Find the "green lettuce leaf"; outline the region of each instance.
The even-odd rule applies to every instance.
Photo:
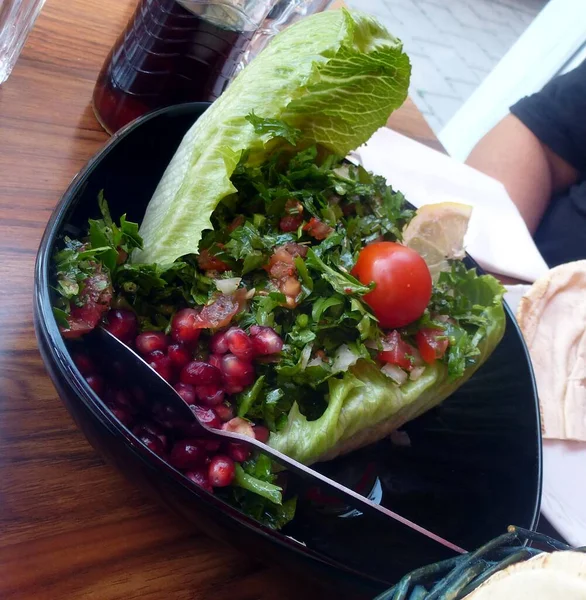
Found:
[[[132,261],[140,263],[169,263],[184,255],[197,252],[203,230],[211,229],[210,215],[221,201],[238,192],[230,179],[245,155],[250,164],[259,164],[269,154],[281,148],[294,148],[287,140],[297,142],[297,148],[315,145],[341,156],[365,142],[406,98],[410,74],[409,60],[402,50],[402,44],[372,18],[362,13],[339,10],[316,14],[286,29],[234,80],[228,89],[198,120],[186,135],[165,173],[149,205],[140,229],[144,247],[133,252]],[[275,120],[283,121],[287,127],[275,133]]]
[[[420,378],[415,381],[409,380],[400,387],[386,376],[376,364],[360,360],[340,378],[330,378],[328,407],[322,416],[310,422],[300,411],[296,403],[289,413],[286,426],[279,431],[271,434],[269,444],[274,448],[306,464],[327,460],[380,440],[394,430],[439,404],[470,378],[489,356],[502,338],[505,327],[505,315],[502,303],[503,287],[491,276],[477,276],[471,270],[460,287],[460,291],[468,302],[478,308],[481,302],[483,307],[476,315],[485,322],[475,343],[478,352],[469,362],[460,378],[454,379],[450,377],[448,364],[440,362],[427,366]]]

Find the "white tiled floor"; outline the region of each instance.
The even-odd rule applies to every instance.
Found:
[[[387,26],[390,31],[402,40],[413,65],[410,95],[437,134],[519,37],[547,2],[547,0],[347,0],[352,7],[374,14]]]

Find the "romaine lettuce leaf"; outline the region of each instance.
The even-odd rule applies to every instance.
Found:
[[[258,118],[279,120],[302,132],[297,148],[315,144],[341,156],[365,142],[406,98],[410,74],[410,63],[399,42],[371,17],[361,13],[339,10],[320,13],[303,20],[280,33],[259,56],[239,74],[227,90],[202,116],[187,133],[164,175],[149,205],[140,230],[144,246],[133,253],[132,260],[136,263],[169,263],[186,254],[197,253],[202,231],[211,228],[210,215],[221,200],[238,192],[230,180],[244,153],[250,162],[259,163],[269,154],[288,143],[284,137],[274,138],[274,130],[259,134],[248,118],[253,112]]]
[[[319,419],[309,422],[295,404],[290,412],[286,427],[270,435],[269,443],[272,447],[306,464],[327,460],[380,440],[394,430],[437,405],[463,384],[476,371],[492,352],[503,336],[505,327],[505,315],[502,303],[503,287],[491,276],[478,276],[470,272],[460,290],[470,302],[484,307],[479,316],[484,317],[487,324],[482,330],[482,336],[477,342],[478,354],[464,372],[462,377],[454,380],[449,377],[448,365],[439,361],[432,365],[428,365],[420,378],[415,381],[409,380],[400,387],[383,374],[376,364],[360,360],[340,378],[329,379],[329,396],[327,409]]]

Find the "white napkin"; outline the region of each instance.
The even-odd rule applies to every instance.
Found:
[[[417,207],[422,205],[449,201],[465,203],[474,207],[465,243],[467,251],[487,271],[516,278],[522,281],[533,282],[549,269],[537,248],[521,216],[501,183],[486,175],[443,154],[393,131],[385,127],[377,131],[367,143],[352,154],[349,158],[357,160],[368,170],[385,177],[393,188],[402,192],[408,200]]]

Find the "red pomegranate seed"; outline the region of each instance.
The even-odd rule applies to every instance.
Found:
[[[153,331],[145,332],[138,335],[135,341],[135,346],[138,353],[145,356],[155,351],[166,351],[168,344],[167,336],[163,332]]]
[[[226,394],[231,395],[240,393],[244,390],[245,386],[234,378],[224,376],[224,387]]]
[[[186,365],[191,361],[191,353],[188,348],[181,344],[175,343],[169,345],[167,349],[167,354],[173,365],[175,369],[179,371]]]
[[[249,361],[253,358],[254,352],[252,343],[245,331],[237,327],[233,327],[228,330],[225,335],[225,338],[227,342],[229,351],[242,360]]]
[[[136,425],[135,426],[132,431],[139,438],[146,433],[155,436],[160,440],[163,445],[163,448],[166,449],[167,445],[167,436],[163,428],[155,423],[149,422],[143,422]]]
[[[121,423],[127,427],[131,427],[133,419],[131,412],[125,408],[113,405],[110,405],[109,408],[112,413]]]
[[[104,326],[112,334],[123,342],[128,343],[132,341],[136,335],[138,327],[138,323],[136,315],[131,310],[117,309],[112,309],[107,314],[107,321]]]
[[[226,332],[216,332],[212,337],[210,341],[210,349],[213,354],[223,355],[229,351],[227,338],[226,337]]]
[[[224,400],[224,390],[216,385],[205,385],[195,388],[195,392],[196,396],[201,403],[206,406],[213,407],[220,405]]]
[[[182,440],[175,443],[169,455],[169,461],[171,465],[179,469],[192,469],[198,466],[204,461],[205,455],[204,449],[198,440]]]
[[[262,425],[255,425],[253,428],[255,436],[257,440],[263,443],[267,443],[270,435],[270,432],[268,428]]]
[[[254,368],[250,362],[243,360],[232,354],[227,354],[222,357],[221,368],[222,373],[227,379],[231,379],[236,384],[240,384],[244,386],[249,385],[254,381]]]
[[[201,423],[209,427],[217,429],[221,427],[221,422],[214,410],[210,408],[206,408],[202,407],[195,405],[197,406],[192,407],[193,412]]]
[[[136,437],[148,448],[152,451],[160,456],[164,456],[165,450],[164,445],[158,437],[146,431],[141,431],[140,435]]]
[[[222,355],[213,354],[211,355],[210,355],[208,360],[209,364],[219,369],[221,369],[221,363]]]
[[[279,227],[282,232],[289,232],[296,231],[303,222],[303,217],[300,215],[286,215],[280,219]]]
[[[241,463],[246,461],[250,457],[251,451],[244,445],[240,443],[234,442],[230,442],[227,447],[227,452],[230,457],[236,462]]]
[[[152,408],[152,417],[166,430],[182,426],[183,422],[178,416],[175,410],[169,405],[161,403],[155,403]]]
[[[235,467],[234,462],[230,457],[222,455],[218,455],[211,459],[208,473],[209,481],[213,487],[225,487],[231,484],[235,475]]]
[[[189,345],[195,344],[198,340],[201,333],[201,329],[197,327],[198,323],[198,313],[196,310],[189,308],[178,311],[174,316],[171,323],[171,334],[173,339],[177,342]]]
[[[96,373],[96,369],[94,364],[92,360],[88,355],[81,353],[77,353],[73,355],[73,360],[76,366],[80,372],[82,376],[87,377]]]
[[[217,440],[202,440],[202,443],[204,448],[206,452],[212,454],[216,453],[219,449],[221,445],[221,441]]]
[[[197,386],[216,384],[221,384],[222,374],[219,369],[203,361],[191,361],[182,369],[180,377],[181,382]]]
[[[196,392],[195,387],[189,384],[185,384],[180,382],[175,384],[174,388],[177,392],[188,405],[194,405],[196,401]]]
[[[104,389],[104,382],[103,378],[99,375],[94,374],[90,374],[85,378],[88,384],[98,396],[102,396]]]
[[[250,338],[255,354],[263,356],[281,352],[283,346],[283,342],[279,335],[270,327],[258,326],[252,326],[250,329]]]
[[[208,472],[209,468],[203,467],[192,471],[185,472],[184,475],[192,482],[209,492],[213,493],[213,489],[210,483]]]
[[[161,350],[155,350],[155,351],[144,357],[146,362],[165,380],[171,382],[173,378],[173,369],[171,360]]]
[[[110,388],[105,391],[104,398],[106,403],[115,406],[123,408],[127,410],[132,413],[134,413],[135,409],[133,401],[131,395],[127,392],[123,390],[112,388]]]
[[[223,403],[214,407],[216,413],[220,420],[224,423],[234,418],[234,409],[230,406],[225,403]]]
[[[255,437],[254,431],[249,421],[240,417],[236,417],[222,425],[222,429],[226,431],[237,433],[243,435],[253,438]]]

